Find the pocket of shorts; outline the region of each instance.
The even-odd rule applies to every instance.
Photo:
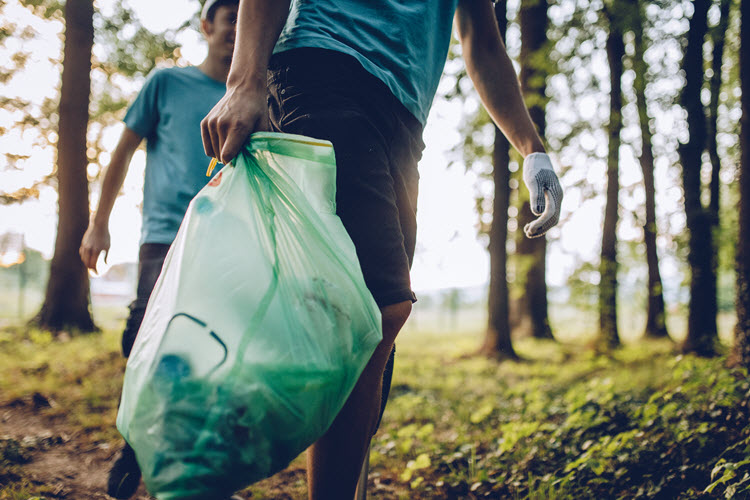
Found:
[[[282,120],[284,111],[281,93],[281,89],[285,87],[287,68],[282,67],[275,69],[269,69],[267,73],[267,102],[269,117],[272,124],[277,125]]]
[[[267,69],[267,85],[269,86],[278,84],[283,83],[286,79],[286,75],[288,68],[284,67],[279,68]]]

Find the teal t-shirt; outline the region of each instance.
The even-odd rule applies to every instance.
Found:
[[[275,53],[295,48],[312,47],[339,51],[355,57],[365,69],[385,83],[393,93],[421,123],[425,123],[443,70],[449,46],[453,19],[458,0],[293,0],[287,21],[276,44]]]
[[[126,126],[147,141],[146,169],[145,173],[141,243],[159,243],[172,244],[190,201],[209,180],[205,175],[210,158],[206,156],[201,139],[200,122],[226,93],[225,83],[210,78],[196,67],[158,69],[150,74],[139,94],[129,108],[124,119]]]

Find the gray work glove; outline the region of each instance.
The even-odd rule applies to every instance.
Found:
[[[544,153],[532,153],[526,157],[523,166],[523,179],[530,193],[530,207],[533,214],[540,217],[524,226],[524,231],[527,237],[531,238],[540,237],[559,222],[563,197],[563,192],[548,155]]]

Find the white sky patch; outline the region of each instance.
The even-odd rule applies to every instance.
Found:
[[[418,222],[417,247],[412,272],[412,285],[416,291],[440,288],[476,286],[486,283],[489,270],[489,259],[485,248],[477,238],[476,221],[477,217],[474,207],[474,199],[476,175],[465,172],[464,166],[458,164],[448,169],[447,153],[461,138],[455,129],[457,104],[439,100],[434,105],[423,137],[427,147],[419,164],[420,176],[420,185],[417,216]]]

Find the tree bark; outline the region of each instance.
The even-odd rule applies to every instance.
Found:
[[[481,354],[497,359],[518,359],[511,340],[511,330],[509,320],[509,294],[507,278],[507,229],[510,194],[510,177],[509,162],[510,143],[496,126],[493,153],[493,178],[494,188],[493,211],[489,234],[490,276],[488,299],[488,323],[483,344],[480,350]],[[495,4],[495,14],[502,38],[505,39],[507,24],[507,2],[503,0]]]
[[[725,40],[725,34],[728,28],[729,13],[731,0],[720,0],[720,20],[717,26],[712,30],[711,37],[713,43],[712,58],[712,75],[709,82],[710,94],[710,102],[708,108],[708,117],[707,126],[708,130],[707,141],[707,148],[712,168],[711,170],[709,210],[711,214],[713,228],[718,230],[719,224],[720,190],[720,172],[721,162],[718,154],[717,133],[717,127],[719,100],[722,82],[722,69]],[[719,250],[714,237],[714,254]],[[715,254],[714,259],[718,266],[718,258]],[[713,272],[716,273],[717,266]]]
[[[617,325],[617,237],[619,181],[619,150],[621,142],[620,135],[622,127],[622,94],[621,81],[623,70],[624,43],[621,24],[621,20],[609,15],[609,32],[606,44],[608,61],[610,70],[610,115],[608,129],[609,142],[608,147],[607,194],[602,236],[599,295],[600,328],[599,343],[601,347],[608,350],[617,347],[621,344]]]
[[[711,2],[707,0],[693,0],[694,13],[690,21],[686,47],[682,65],[686,82],[681,95],[682,106],[686,109],[689,134],[688,143],[680,145],[679,151],[683,170],[683,187],[689,242],[688,262],[691,272],[687,336],[682,346],[683,352],[690,352],[703,356],[717,355],[718,340],[716,319],[717,311],[716,282],[713,259],[712,216],[702,205],[700,172],[702,164],[702,154],[706,146],[707,122],[700,96],[704,78],[703,65],[703,45],[707,30],[707,12]]]
[[[654,157],[652,143],[652,134],[649,124],[650,119],[647,108],[646,91],[646,80],[647,66],[644,59],[645,45],[643,37],[645,17],[643,6],[643,0],[634,0],[631,5],[634,10],[634,21],[633,25],[634,41],[634,49],[633,64],[635,73],[634,86],[641,132],[641,150],[640,163],[644,180],[646,221],[643,228],[648,270],[648,281],[647,318],[644,336],[654,338],[669,338],[665,320],[666,318],[662,283],[660,273],[657,246],[657,233],[655,205]]]
[[[493,157],[493,174],[494,188],[493,217],[489,232],[490,277],[488,301],[488,325],[481,351],[486,356],[498,359],[519,359],[513,348],[511,338],[511,330],[509,320],[509,290],[507,280],[507,252],[506,247],[509,200],[510,198],[509,143],[503,134],[496,128]]]
[[[722,70],[725,41],[725,35],[729,25],[730,0],[720,0],[720,17],[719,22],[710,32],[710,37],[713,45],[711,66],[712,74],[709,81],[710,99],[707,111],[707,149],[711,166],[711,174],[709,188],[710,197],[708,208],[712,236],[711,255],[711,274],[713,281],[714,293],[718,295],[719,255],[720,221],[720,176],[721,162],[718,152],[717,130],[719,99],[722,83]],[[718,315],[718,297],[716,309]]]
[[[519,212],[518,226],[519,230],[516,251],[520,258],[522,268],[526,269],[524,285],[525,289],[519,305],[519,326],[528,325],[531,335],[536,338],[554,339],[549,322],[546,280],[546,237],[531,239],[526,238],[521,228],[536,218],[530,210],[529,200],[525,200]],[[548,72],[534,60],[535,54],[544,49],[547,41],[548,5],[547,0],[523,0],[521,4],[520,17],[522,47],[520,56],[521,62],[520,82],[533,121],[543,138],[545,131],[546,78]]]
[[[44,303],[34,321],[41,327],[54,331],[66,329],[88,332],[96,329],[91,316],[89,282],[87,272],[79,257],[78,250],[83,235],[87,227],[89,214],[88,195],[86,140],[90,86],[91,57],[93,42],[93,0],[68,0],[65,4],[65,39],[59,117],[57,172],[58,184],[58,207],[59,217],[55,247]]]
[[[740,139],[741,157],[739,171],[740,200],[739,215],[739,231],[736,258],[736,304],[737,322],[735,328],[735,336],[733,358],[750,370],[750,1],[741,1],[740,6],[741,25],[740,32],[740,53],[739,62],[740,66],[741,104],[742,109]]]

